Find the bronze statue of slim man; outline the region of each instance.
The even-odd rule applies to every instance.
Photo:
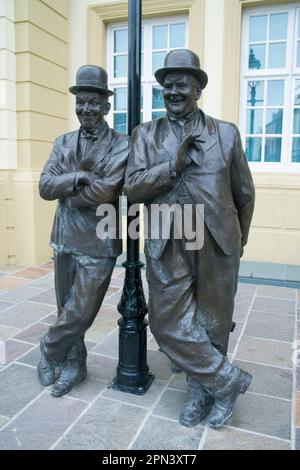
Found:
[[[231,418],[236,398],[246,391],[251,381],[251,375],[232,365],[227,358],[228,341],[231,328],[240,257],[246,244],[254,206],[254,188],[248,164],[244,154],[238,129],[233,124],[211,118],[196,106],[208,81],[207,74],[201,69],[198,55],[184,49],[172,51],[166,57],[164,67],[156,71],[155,76],[158,82],[162,86],[167,116],[138,126],[133,133],[124,189],[131,202],[150,204],[185,205],[190,203],[195,210],[198,203],[204,205],[204,243],[201,249],[187,250],[186,238],[178,239],[174,236],[174,225],[169,239],[145,239],[145,250],[149,288],[149,319],[151,330],[161,350],[168,355],[172,362],[187,373],[187,397],[181,413],[180,421],[182,425],[191,426],[198,424],[208,415],[209,426],[219,428]]]
[[[58,200],[58,204],[51,236],[51,245],[54,249],[55,271],[55,284],[58,312],[58,317],[55,323],[41,339],[41,360],[38,365],[38,376],[43,386],[54,384],[52,395],[57,397],[69,392],[73,386],[83,381],[87,373],[86,360],[87,354],[84,342],[85,332],[92,324],[100,308],[109,284],[116,259],[122,250],[121,239],[102,239],[97,237],[96,227],[101,219],[95,215],[99,204],[112,203],[118,210],[118,196],[122,188],[129,149],[129,138],[110,129],[103,117],[110,111],[109,96],[113,94],[107,87],[107,72],[99,66],[85,65],[78,70],[75,85],[68,90],[76,96],[76,113],[81,125],[80,129],[60,136],[55,140],[52,152],[42,172],[39,187],[41,198],[48,200]],[[60,377],[56,381],[56,371],[61,370]]]

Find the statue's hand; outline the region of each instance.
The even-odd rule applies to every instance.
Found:
[[[77,180],[76,178],[77,187],[79,185],[88,185],[88,186],[92,185],[97,178],[97,176],[93,173],[86,171],[81,170],[77,172],[76,176]]]
[[[179,148],[177,156],[176,165],[176,171],[177,173],[181,173],[187,166],[191,164],[193,160],[190,158],[189,153],[189,146],[193,146],[198,149],[199,143],[199,139],[200,135],[195,135],[189,134],[183,141]]]

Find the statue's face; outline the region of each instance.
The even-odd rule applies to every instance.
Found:
[[[184,73],[168,73],[164,80],[164,100],[167,111],[170,116],[179,119],[188,116],[197,106],[197,102],[201,95],[201,88],[196,78],[190,74]]]
[[[104,119],[104,115],[108,114],[110,107],[107,96],[103,94],[98,93],[89,91],[81,91],[76,94],[76,113],[82,127],[87,130],[91,131]]]

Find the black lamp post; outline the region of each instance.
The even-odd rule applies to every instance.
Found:
[[[144,394],[152,383],[154,376],[150,373],[147,363],[147,322],[144,317],[148,313],[142,285],[141,274],[142,263],[139,258],[139,240],[132,240],[127,233],[127,260],[123,265],[126,269],[125,280],[121,300],[117,308],[123,317],[118,321],[119,327],[119,361],[116,375],[112,387],[117,390],[140,395]],[[128,134],[131,135],[133,130],[140,122],[141,100],[141,34],[142,0],[128,0],[128,125]],[[127,226],[129,226],[134,217],[127,216]],[[128,201],[128,210],[131,205]]]

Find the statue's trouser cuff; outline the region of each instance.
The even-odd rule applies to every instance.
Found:
[[[66,359],[70,350],[78,339],[84,336],[85,333],[92,324],[99,311],[110,282],[112,273],[116,262],[116,258],[94,258],[63,253],[59,263],[55,262],[55,270],[61,272],[55,272],[56,284],[56,292],[58,299],[58,319],[41,340],[41,346],[47,358],[58,364],[63,363]],[[60,302],[59,287],[57,280],[64,278],[65,282],[61,284],[65,294],[66,288],[65,283],[69,281],[69,295],[64,305]],[[70,268],[72,265],[73,275],[71,276],[69,272],[64,272],[64,266]]]
[[[185,251],[185,241],[170,239],[167,243],[160,259],[147,258],[147,278],[150,285],[149,294],[149,321],[151,330],[161,350],[167,354],[171,360],[184,370],[187,374],[197,380],[208,390],[212,392],[219,390],[227,384],[233,374],[234,368],[228,361],[226,356],[232,320],[235,292],[236,294],[239,263],[239,247],[234,255],[228,256],[223,254],[205,226],[204,245],[200,251]]]

